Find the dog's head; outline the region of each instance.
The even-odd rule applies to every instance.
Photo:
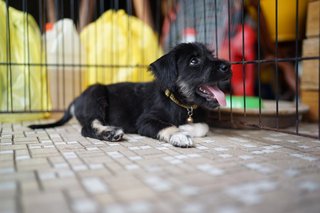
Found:
[[[230,79],[231,75],[230,63],[226,61],[214,57],[211,51],[206,48],[207,47],[200,43],[185,43],[177,45],[174,49],[151,64],[150,69],[154,74],[156,79],[159,83],[162,90],[170,90],[183,104],[195,104],[208,109],[212,109],[220,105],[224,106],[226,102],[224,93],[219,88],[220,83]]]

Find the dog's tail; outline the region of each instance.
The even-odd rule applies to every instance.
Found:
[[[28,127],[32,129],[36,129],[51,128],[61,126],[68,122],[73,117],[74,109],[74,104],[72,103],[64,113],[63,117],[59,120],[55,122],[46,124],[39,124],[29,125]]]

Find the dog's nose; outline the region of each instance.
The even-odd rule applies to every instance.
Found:
[[[230,64],[226,63],[221,63],[219,67],[219,70],[223,72],[227,72],[230,71]]]

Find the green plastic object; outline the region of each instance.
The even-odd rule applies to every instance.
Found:
[[[227,95],[226,97],[227,107],[230,108],[232,102],[232,108],[238,108],[255,109],[259,109],[260,105],[260,99],[261,101],[261,108],[263,108],[263,102],[259,97],[251,96],[231,96]]]

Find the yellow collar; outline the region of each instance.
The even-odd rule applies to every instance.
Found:
[[[171,92],[167,89],[165,91],[165,95],[170,98],[171,102],[172,101],[179,106],[185,108],[187,111],[188,119],[187,117],[186,122],[190,124],[191,123],[193,123],[193,117],[192,119],[193,113],[193,109],[195,109],[199,106],[195,105],[186,105],[179,102]]]
[[[172,101],[179,106],[184,108],[187,109],[187,110],[193,108],[191,109],[196,109],[198,106],[194,104],[195,105],[186,105],[179,102],[171,92],[167,89],[165,91],[165,95],[170,98],[171,102]]]

